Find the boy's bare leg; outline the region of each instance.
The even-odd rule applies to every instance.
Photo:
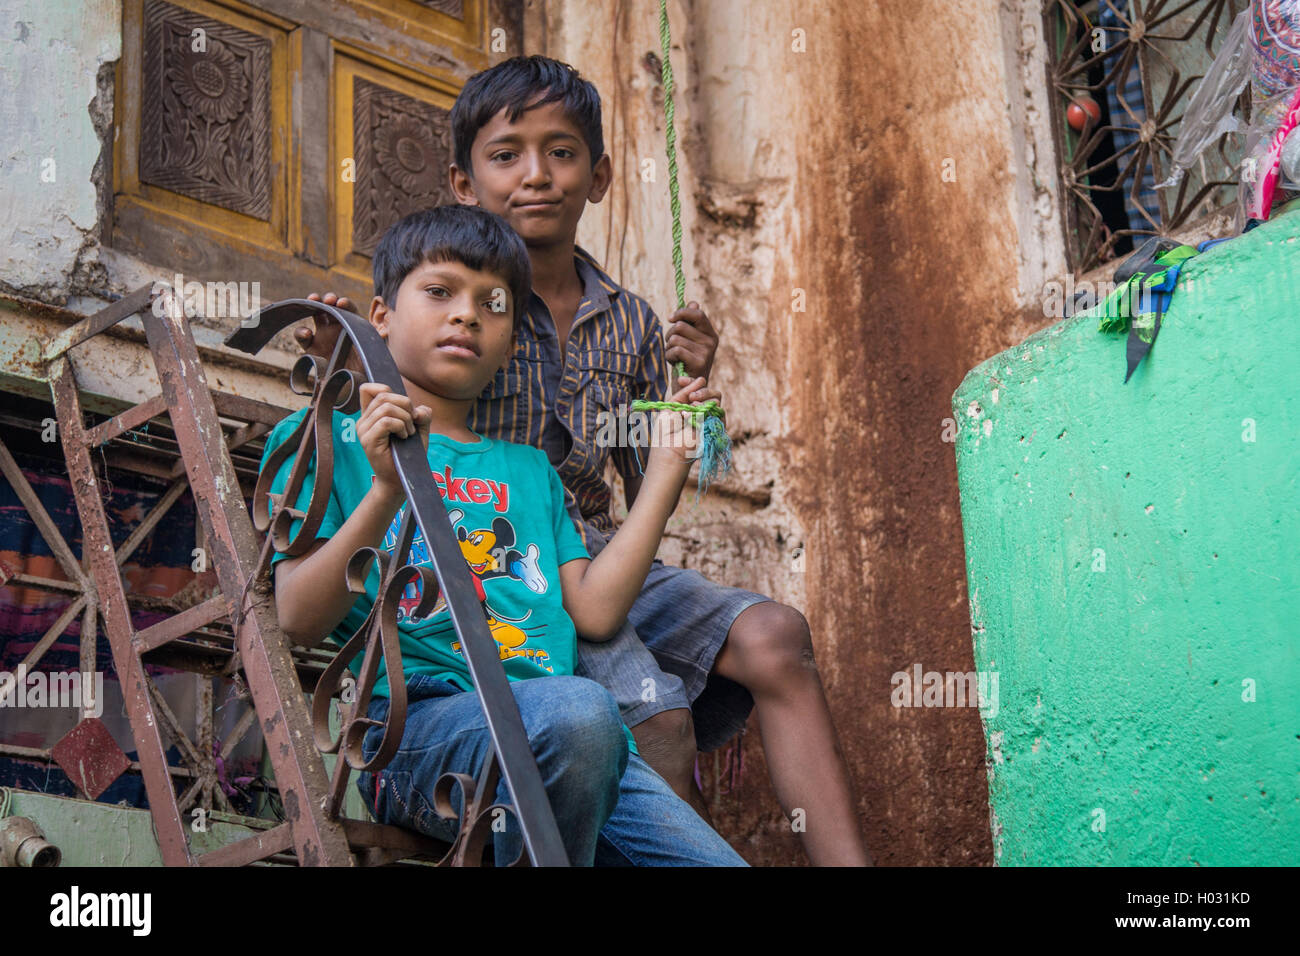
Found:
[[[694,771],[697,750],[690,709],[676,708],[661,712],[631,728],[639,753],[682,799],[686,801],[709,825],[713,825],[707,806],[696,782]]]
[[[789,819],[797,808],[803,811],[802,845],[813,866],[862,866],[872,864],[860,832],[849,779],[816,667],[807,622],[797,610],[771,601],[750,606],[737,617],[715,662],[715,671],[747,688],[753,697],[769,771],[782,810]]]

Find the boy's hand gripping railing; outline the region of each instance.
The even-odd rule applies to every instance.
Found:
[[[447,774],[438,782],[436,798],[442,816],[453,816],[452,788],[461,787],[465,804],[458,838],[448,861],[475,863],[492,824],[498,769],[510,790],[525,849],[534,865],[567,865],[567,858],[538,769],[471,576],[431,476],[423,443],[418,435],[392,441],[393,458],[408,504],[393,553],[366,547],[354,553],[347,567],[347,585],[354,593],[363,591],[369,563],[376,560],[382,575],[376,603],[365,623],[337,654],[317,686],[313,702],[313,725],[318,747],[327,754],[342,748],[329,798],[331,817],[341,808],[349,776],[347,768],[375,772],[387,764],[401,744],[407,704],[403,681],[390,679],[390,704],[380,748],[370,761],[363,759],[362,738],[376,723],[365,716],[382,654],[389,675],[402,674],[396,613],[404,588],[419,577],[423,594],[416,614],[427,613],[442,592],[484,710],[493,750],[476,780],[461,774]],[[324,513],[333,474],[333,409],[355,411],[362,381],[378,382],[397,394],[405,394],[402,380],[384,341],[365,319],[345,310],[299,298],[272,304],[249,317],[224,344],[254,355],[283,328],[323,311],[338,321],[342,330],[329,361],[303,355],[291,373],[291,387],[300,394],[312,394],[312,408],[292,434],[269,458],[258,479],[253,512],[255,526],[268,534],[268,547],[295,556],[311,548]],[[329,732],[329,703],[348,677],[347,664],[365,648],[355,702],[336,739]],[[296,501],[314,450],[317,462],[313,492],[306,513],[284,504]],[[296,455],[297,460],[272,516],[269,486],[286,459]],[[425,538],[432,568],[405,564],[417,525]],[[364,371],[364,380],[344,368],[354,349]],[[288,534],[292,521],[304,519],[296,535]]]

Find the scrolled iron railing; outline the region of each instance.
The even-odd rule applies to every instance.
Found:
[[[442,593],[483,708],[493,750],[476,777],[448,773],[437,784],[434,808],[446,819],[456,818],[453,792],[459,787],[464,799],[457,839],[442,862],[451,865],[476,865],[501,809],[512,814],[520,826],[524,853],[535,866],[569,864],[518,710],[466,564],[431,475],[421,438],[413,436],[392,442],[392,455],[408,504],[393,552],[363,547],[352,556],[347,567],[347,587],[362,592],[370,561],[382,570],[378,598],[363,626],[346,642],[322,676],[313,699],[312,723],[317,745],[323,753],[339,753],[328,799],[327,814],[337,817],[352,770],[374,772],[385,767],[400,746],[408,702],[401,680],[390,680],[390,704],[379,751],[367,762],[360,747],[365,732],[377,724],[365,716],[382,657],[389,674],[402,674],[396,608],[406,586],[419,577],[424,595],[417,613],[426,613]],[[342,332],[328,361],[309,355],[299,359],[289,377],[293,390],[311,396],[310,411],[282,446],[272,453],[258,477],[253,520],[278,552],[297,556],[311,547],[325,510],[333,471],[333,411],[356,411],[362,382],[378,382],[397,394],[405,394],[401,377],[383,339],[363,318],[351,312],[306,299],[288,299],[260,309],[226,339],[225,345],[254,355],[287,326],[323,312],[339,322]],[[330,703],[349,677],[347,664],[363,653],[354,704],[346,711],[337,736],[330,729]],[[283,504],[296,501],[314,453],[317,474],[306,512]],[[297,456],[284,492],[272,514],[271,482],[290,456]],[[417,526],[429,548],[429,566],[406,564]],[[514,800],[510,808],[493,803],[499,777],[503,778]],[[265,573],[270,559],[266,549],[258,571]],[[298,518],[304,522],[292,536],[289,527]],[[355,355],[361,373],[347,367]]]

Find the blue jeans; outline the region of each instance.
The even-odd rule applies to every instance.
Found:
[[[579,677],[557,675],[510,683],[567,852],[572,865],[630,866],[635,865],[744,866],[746,862],[682,800],[638,755],[629,753],[617,702],[599,683]],[[358,788],[380,822],[404,826],[449,842],[455,838],[455,824],[439,818],[431,801],[437,780],[447,772],[476,775],[491,747],[479,698],[438,680],[415,676],[408,685],[409,705],[401,747],[388,766],[377,774],[361,773]],[[496,864],[508,864],[520,851],[520,837],[516,821],[507,815],[505,832],[493,834]],[[366,734],[362,748],[367,759],[377,751],[383,728],[373,728]],[[375,698],[368,709],[370,718],[382,721],[388,709],[388,698]],[[494,799],[506,805],[512,801],[503,780]],[[464,812],[458,794],[457,811]]]

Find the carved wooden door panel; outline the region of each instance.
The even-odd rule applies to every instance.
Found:
[[[123,51],[117,74],[112,245],[151,264],[202,282],[258,282],[264,300],[328,289],[349,295],[361,305],[370,299],[370,256],[385,227],[410,211],[451,200],[446,172],[452,150],[447,112],[467,76],[522,49],[522,0],[193,0],[124,0]]]

